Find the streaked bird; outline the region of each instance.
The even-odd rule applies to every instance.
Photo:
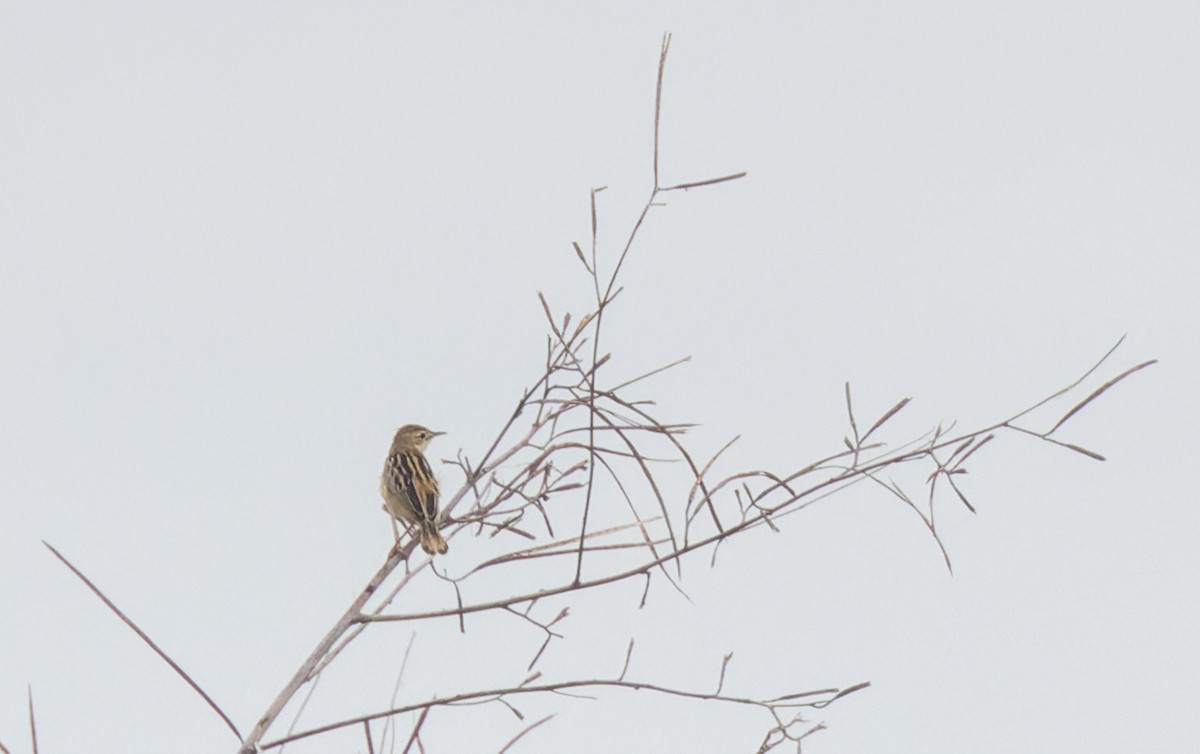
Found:
[[[436,479],[423,453],[432,438],[446,433],[432,431],[421,425],[407,424],[397,430],[385,463],[381,479],[381,492],[387,511],[410,526],[416,526],[421,548],[428,554],[446,554],[448,546],[438,529],[439,519],[438,499],[439,491]]]

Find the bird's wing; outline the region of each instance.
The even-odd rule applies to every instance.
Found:
[[[413,509],[426,522],[435,523],[437,519],[439,490],[436,479],[427,461],[420,453],[402,452],[389,457],[389,464],[400,489],[410,502]]]

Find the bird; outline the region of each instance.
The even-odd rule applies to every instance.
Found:
[[[438,529],[439,519],[438,501],[439,493],[437,481],[423,452],[434,437],[445,434],[416,424],[406,424],[397,430],[383,468],[380,488],[385,510],[408,525],[417,527],[420,546],[427,554],[446,554],[448,546]]]

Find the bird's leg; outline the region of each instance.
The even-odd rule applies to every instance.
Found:
[[[389,519],[392,526],[394,537],[394,544],[389,553],[389,558],[401,552],[403,543],[396,523],[396,518],[389,513]],[[408,528],[406,524],[406,533],[408,533]]]

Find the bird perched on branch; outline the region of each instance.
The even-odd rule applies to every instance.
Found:
[[[438,529],[439,519],[438,501],[439,491],[436,479],[423,453],[432,438],[446,433],[432,431],[421,425],[409,424],[401,427],[396,433],[386,460],[381,479],[381,493],[388,512],[408,525],[417,527],[420,544],[425,552],[431,554],[446,554],[448,546]]]

